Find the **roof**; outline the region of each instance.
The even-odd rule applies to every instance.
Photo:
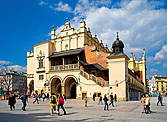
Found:
[[[155,78],[162,79],[167,79],[167,77],[160,77],[156,76]]]
[[[7,74],[20,76],[25,77],[27,76],[23,74],[20,73],[10,72],[8,73]]]
[[[54,54],[48,57],[49,58],[54,58],[66,56],[75,55],[79,54],[85,50],[83,48],[79,48],[77,49],[73,49],[59,52],[52,53]]]
[[[112,53],[106,58],[109,58],[117,56],[124,56],[129,57],[127,55],[121,52],[119,53]]]
[[[86,62],[82,61],[80,61],[81,64],[87,66],[91,66],[95,67],[100,70],[107,70],[109,69],[105,68],[98,64],[87,64]]]

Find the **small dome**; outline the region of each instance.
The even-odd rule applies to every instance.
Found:
[[[120,40],[118,39],[120,38],[117,38],[112,45],[112,48],[116,47],[120,47],[124,48],[124,45],[122,41]]]

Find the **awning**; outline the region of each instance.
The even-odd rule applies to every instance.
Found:
[[[82,48],[78,48],[80,49],[73,49],[65,51],[64,51],[53,53],[54,54],[48,57],[49,58],[51,59],[52,58],[62,57],[66,56],[77,55],[83,52],[85,50]]]

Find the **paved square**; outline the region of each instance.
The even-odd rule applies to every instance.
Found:
[[[103,109],[104,105],[97,105],[98,101],[92,102],[94,101],[89,101],[88,103],[88,107],[84,107],[84,101],[80,100],[68,100],[65,102],[65,106],[67,113],[67,115],[63,115],[63,113],[61,110],[61,117],[56,114],[52,116],[50,116],[50,106],[47,104],[49,103],[47,100],[43,102],[42,100],[39,104],[32,104],[32,99],[30,99],[28,104],[27,107],[27,111],[22,111],[21,108],[22,104],[20,100],[18,100],[16,106],[16,110],[12,111],[9,110],[9,105],[8,107],[7,101],[0,101],[0,122],[36,122],[45,121],[49,122],[62,121],[97,121],[128,122],[166,122],[167,120],[167,98],[164,98],[165,106],[156,106],[157,98],[151,98],[151,110],[154,111],[150,114],[142,114],[141,112],[141,108],[139,102],[140,101],[119,102],[115,103],[116,107],[110,107],[110,111],[104,111]]]

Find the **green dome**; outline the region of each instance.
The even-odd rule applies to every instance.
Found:
[[[117,38],[112,45],[112,48],[116,47],[120,47],[124,48],[124,45],[122,41],[120,40],[118,39],[120,38]]]

